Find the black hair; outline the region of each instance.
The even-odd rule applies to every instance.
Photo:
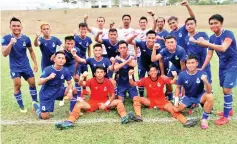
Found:
[[[126,44],[127,47],[128,45],[128,43],[126,41],[122,40],[121,39],[118,43],[118,46],[122,44]]]
[[[194,60],[198,61],[198,57],[194,55],[188,55],[186,62],[187,61],[192,59],[196,59]]]
[[[224,19],[222,15],[218,14],[216,14],[212,15],[209,19],[209,23],[210,25],[210,21],[214,19],[218,21],[222,24],[224,21]]]
[[[131,21],[131,16],[129,14],[125,14],[122,16],[122,20],[125,18],[123,17],[127,17],[126,16],[130,18]]]
[[[89,26],[85,23],[83,22],[79,24],[79,28],[82,27],[87,27]]]
[[[60,50],[61,51],[57,51],[55,54],[55,58],[58,54],[63,54],[65,57],[65,55],[64,51]]]
[[[106,69],[102,66],[96,66],[95,69],[95,73],[97,69],[102,70],[106,73]]]
[[[109,33],[112,32],[117,32],[117,29],[113,28],[111,28],[110,30],[109,28]]]
[[[156,32],[152,30],[149,30],[146,34],[147,37],[149,34],[154,34],[156,37]]]
[[[65,39],[65,41],[70,40],[76,41],[75,40],[73,36],[66,36]]]
[[[102,44],[101,43],[97,43],[93,45],[93,49],[96,47],[101,47],[102,50]]]
[[[178,21],[178,17],[174,16],[170,16],[172,17],[168,17],[170,18],[167,20],[169,24],[169,21],[173,20]]]
[[[163,19],[164,24],[165,22],[165,18],[163,17],[158,17],[156,20],[156,24],[159,18]]]
[[[105,23],[105,18],[101,16],[100,15],[97,19],[97,22],[99,18],[102,18],[104,21]]]
[[[147,18],[144,16],[142,16],[139,21],[140,22],[142,20],[146,20],[144,21],[148,22]]]
[[[153,63],[149,65],[149,70],[154,67],[155,68],[158,70],[158,66],[154,63]]]
[[[176,41],[176,37],[172,35],[168,35],[164,38],[166,42],[167,39],[175,39]]]
[[[21,23],[20,19],[16,18],[17,17],[12,17],[10,20],[10,25],[12,21],[20,22]]]
[[[197,21],[194,17],[190,17],[185,20],[185,24],[189,21],[194,21],[195,25],[197,22]]]

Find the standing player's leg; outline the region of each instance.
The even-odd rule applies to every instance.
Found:
[[[173,91],[172,84],[166,84],[166,89],[165,96],[166,96],[168,100],[172,100],[173,98]],[[169,61],[167,60],[163,60],[164,66],[164,71],[166,76],[168,76],[168,74],[170,70],[169,64],[170,65],[171,65]]]
[[[14,72],[12,72],[11,75],[13,81],[14,91],[14,96],[16,99],[20,109],[20,112],[25,113],[28,111],[24,108],[24,106],[22,98],[22,94],[20,89],[21,87],[21,78],[20,73]]]
[[[200,101],[200,103],[204,104],[204,111],[202,115],[201,127],[202,129],[206,129],[208,128],[208,124],[207,120],[209,116],[210,112],[211,113],[213,106],[213,96],[214,95],[205,93],[203,94],[202,95]]]
[[[35,77],[34,76],[27,79],[28,78],[23,77],[25,78],[25,80],[26,78],[29,85],[29,91],[31,95],[32,99],[32,101],[38,102],[37,99],[37,92],[35,84]]]
[[[235,86],[236,84],[237,74],[236,76],[236,71],[228,70],[228,71],[226,70],[221,73],[218,74],[225,74],[223,75],[219,75],[221,87],[223,88],[224,98],[224,105],[223,116],[221,117],[217,120],[215,122],[216,125],[223,125],[227,123],[228,123],[229,119],[228,117],[232,110],[233,97],[232,90]]]

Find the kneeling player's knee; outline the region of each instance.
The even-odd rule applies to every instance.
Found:
[[[49,113],[48,112],[45,112],[41,113],[41,117],[44,121],[45,120],[49,119]]]
[[[207,102],[212,103],[213,103],[214,99],[212,94],[207,94]]]

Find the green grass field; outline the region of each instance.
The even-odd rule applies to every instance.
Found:
[[[69,104],[67,100],[64,107],[59,107],[57,101],[55,105],[55,111],[51,116],[51,120],[47,121],[46,122],[38,119],[31,110],[31,98],[28,91],[28,84],[23,80],[22,89],[23,99],[25,106],[29,111],[25,114],[20,113],[17,104],[13,95],[13,85],[10,77],[9,70],[8,57],[5,59],[2,55],[1,60],[1,82],[2,86],[1,93],[1,131],[2,143],[18,143],[16,144],[27,143],[39,144],[48,143],[83,143],[92,144],[97,143],[101,144],[122,143],[134,143],[138,144],[143,143],[176,143],[180,144],[187,143],[236,143],[237,139],[236,135],[237,131],[237,116],[232,117],[233,120],[224,126],[215,126],[212,120],[218,118],[214,114],[210,116],[209,129],[207,130],[201,130],[199,125],[193,128],[184,128],[179,122],[175,120],[166,112],[155,109],[151,109],[143,108],[142,112],[144,120],[144,123],[133,123],[125,125],[120,125],[120,119],[115,110],[113,110],[109,113],[100,111],[87,114],[86,112],[80,119],[75,128],[69,130],[61,131],[55,129],[54,125],[55,121],[63,121],[67,119],[68,115]],[[223,106],[223,98],[222,91],[219,85],[218,74],[218,57],[215,55],[211,62],[212,67],[214,98],[215,99],[214,106],[214,110],[222,110]],[[193,115],[189,116],[185,113],[183,114],[189,117],[201,117],[202,109],[198,109]],[[39,48],[34,48],[37,56],[38,65],[40,65],[41,54]],[[128,111],[132,110],[132,102],[128,99],[125,103]],[[35,74],[37,83],[41,73],[39,66],[39,71]],[[237,92],[236,87],[233,91],[235,99]],[[65,35],[56,35],[62,40]],[[237,109],[236,102],[234,98],[234,109]],[[237,29],[233,29],[234,30],[237,39]],[[34,36],[30,36],[33,42]],[[37,86],[37,91],[41,88]],[[210,34],[209,30],[206,31]]]

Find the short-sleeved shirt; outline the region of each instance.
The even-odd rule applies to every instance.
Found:
[[[140,41],[145,41],[146,39],[146,34],[149,30],[150,29],[140,30],[142,29],[137,29],[136,32],[138,34],[136,38],[135,39],[135,40]]]
[[[118,31],[118,39],[121,40],[126,40],[131,37],[132,37],[135,32],[135,29],[131,28],[126,29],[122,28],[123,29],[117,29]],[[128,46],[128,54],[131,55],[135,55],[134,46],[130,44]]]
[[[13,72],[20,72],[32,70],[31,69],[29,61],[27,54],[27,48],[33,47],[32,46],[31,41],[29,37],[25,35],[22,35],[18,38],[16,38],[17,40],[15,44],[13,45],[11,50],[9,54],[9,59],[10,71]],[[13,39],[14,37],[14,36],[10,34],[6,35],[2,38],[2,46],[7,46],[10,42],[12,37]]]
[[[182,60],[182,62],[186,60],[187,56],[185,51],[184,48],[181,47],[177,45],[176,48],[175,52],[174,53],[170,53],[167,48],[163,48],[160,52],[159,54],[161,55],[163,60],[166,61],[168,60],[169,61],[173,64],[176,68],[181,69],[180,61],[181,62]]]
[[[45,39],[42,37],[41,37],[37,40],[41,43],[40,44],[39,46],[42,54],[41,64],[42,70],[46,67],[52,65],[53,63],[50,58],[51,58],[51,57],[56,51],[57,46],[61,46],[62,42],[56,37],[52,35],[50,39]]]
[[[190,36],[188,35],[185,39],[186,47],[187,48],[185,48],[188,55],[194,55],[198,58],[198,62],[199,62],[198,68],[201,68],[205,61],[207,54],[207,49],[203,47],[201,47],[201,46],[190,41],[189,40]],[[194,39],[198,39],[198,38],[202,37],[206,40],[210,40],[209,39],[208,35],[204,32],[197,32],[193,37]],[[210,65],[210,64],[208,64],[207,66],[209,69]]]
[[[41,78],[47,78],[51,73],[55,73],[56,74],[55,78],[52,79],[47,81],[45,84],[43,84],[40,91],[44,91],[44,93],[46,92],[50,94],[50,93],[54,93],[58,91],[62,86],[64,86],[65,79],[66,81],[70,81],[72,78],[70,72],[66,69],[68,68],[62,67],[62,69],[60,70],[55,69],[53,65],[51,66],[49,66],[45,68],[41,76]]]
[[[147,97],[150,99],[159,99],[157,100],[165,98],[164,91],[163,92],[164,86],[165,84],[169,84],[171,83],[171,79],[167,79],[165,80],[160,77],[158,77],[156,81],[152,81],[150,77],[146,77],[136,82],[137,86],[142,87],[140,86],[144,86],[146,88],[147,92]]]
[[[100,35],[99,36],[100,39],[108,39],[108,29],[103,29],[102,32],[104,32]],[[91,29],[91,34],[95,36],[96,34],[97,36],[97,33],[101,31],[100,29],[93,27]],[[104,45],[102,45],[103,50],[103,54],[106,55],[107,53],[107,52]]]
[[[119,55],[118,49],[119,45],[118,47],[118,42],[115,44],[114,45],[112,44],[111,43],[109,39],[102,39],[102,43],[103,43],[107,52],[108,58],[110,59],[112,57],[117,57],[115,56]]]
[[[98,101],[104,101],[108,100],[108,95],[110,95],[110,97],[113,93],[114,95],[114,88],[110,80],[106,78],[104,79],[103,83],[98,83],[96,79],[97,78],[91,78],[91,79],[86,81],[86,86],[88,86],[90,88],[91,92],[90,102],[91,100]]]
[[[164,39],[168,34],[169,36],[169,32],[167,30],[164,29],[160,32],[156,32],[156,36],[157,35],[160,37]],[[161,48],[165,48],[165,44],[164,40],[161,40],[159,39],[155,42],[158,43],[159,43],[161,47]]]
[[[75,37],[74,35],[75,42],[75,46],[80,49],[80,54],[82,57],[86,57],[86,52],[88,48],[92,42],[91,38],[87,36],[83,39],[78,35],[76,35]]]
[[[130,66],[126,64],[127,65],[125,65],[121,68],[120,68],[118,72],[119,76],[119,77],[117,81],[118,84],[122,86],[124,85],[125,86],[129,85],[128,71],[131,69],[132,69],[134,68]],[[122,60],[118,60],[116,59],[115,63],[121,64],[122,63],[124,62]],[[130,56],[129,54],[125,60],[127,60],[131,57]]]
[[[173,29],[170,33],[170,35],[172,35],[176,37],[177,45],[181,46],[181,47],[185,48],[185,38],[188,34],[188,30],[187,32],[186,27],[185,25],[179,28],[179,29],[175,31]]]
[[[148,69],[149,65],[153,63],[151,60],[152,50],[153,49],[148,48],[146,42],[147,41],[135,41],[137,47],[139,47],[141,52],[141,55],[139,59],[139,63],[146,69]],[[161,49],[157,49],[156,52],[156,54],[158,54],[160,50]]]
[[[108,69],[111,64],[110,60],[107,58],[101,57],[103,58],[99,61],[98,61],[94,58],[88,58],[86,59],[86,63],[90,66],[92,73],[93,77],[95,77],[94,74],[96,70],[96,67],[99,66],[103,66],[105,68],[106,72],[106,76],[108,79],[108,74],[107,76],[108,72]]]
[[[185,91],[185,96],[190,97],[195,97],[195,98],[197,97],[204,92],[204,84],[202,80],[201,81],[201,76],[204,75],[208,76],[207,75],[205,72],[201,71],[198,70],[195,74],[189,74],[188,71],[184,71],[179,74],[177,82],[177,85],[183,86]]]
[[[216,51],[217,54],[219,58],[219,68],[222,69],[231,69],[229,68],[237,69],[237,50],[236,41],[233,32],[232,32],[228,30],[223,30],[220,36],[216,36],[214,33],[210,38],[210,43],[218,45],[222,45],[222,44],[226,38],[228,38],[232,40],[232,42],[231,44],[225,52]],[[210,48],[209,48],[209,50],[214,50]]]

